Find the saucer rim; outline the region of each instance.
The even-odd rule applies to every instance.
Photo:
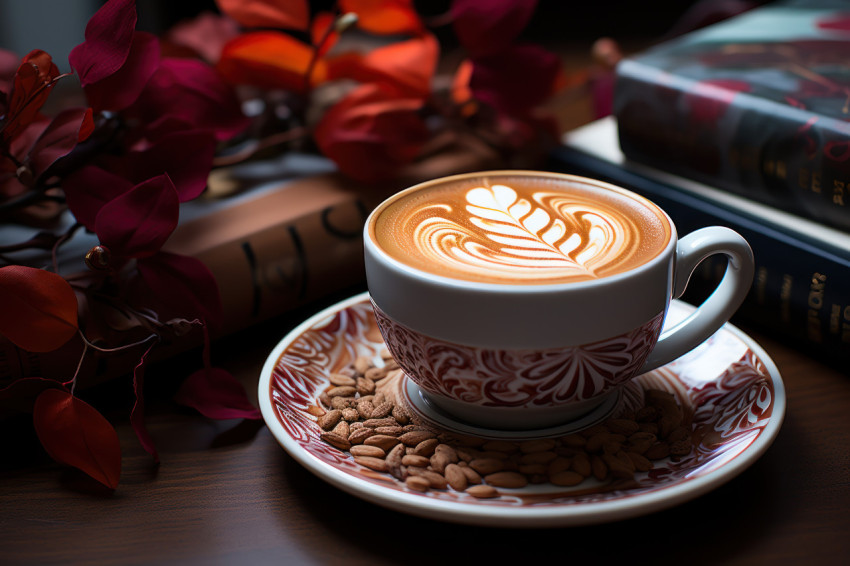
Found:
[[[463,501],[447,501],[430,498],[426,495],[386,489],[380,485],[363,480],[320,460],[301,447],[286,431],[280,423],[272,401],[270,385],[273,372],[282,353],[305,332],[342,310],[369,300],[369,295],[366,291],[335,303],[309,317],[286,334],[271,351],[262,367],[258,388],[258,398],[262,416],[276,440],[291,457],[315,475],[345,492],[367,501],[396,511],[437,520],[482,526],[507,527],[559,527],[597,524],[635,517],[666,509],[694,499],[726,483],[739,475],[761,457],[773,443],[784,420],[786,409],[785,387],[775,363],[758,343],[731,323],[726,323],[718,332],[728,331],[742,341],[764,365],[773,386],[773,408],[768,422],[756,439],[734,458],[702,476],[651,491],[612,500],[551,505],[547,507],[502,507]],[[690,309],[697,308],[675,299],[677,304]]]

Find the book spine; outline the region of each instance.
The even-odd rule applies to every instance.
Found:
[[[762,220],[705,198],[683,192],[677,188],[628,170],[594,156],[564,147],[557,151],[550,166],[553,170],[596,178],[630,189],[650,199],[669,213],[681,236],[704,226],[717,225],[726,226],[740,233],[750,244],[754,251],[756,272],[752,289],[731,322],[747,325],[836,366],[845,367],[850,360],[850,258],[839,250],[790,235]],[[683,300],[698,304],[715,288],[725,268],[725,258],[715,257],[704,261],[692,276]]]
[[[350,197],[285,223],[279,224],[193,254],[209,268],[219,285],[224,313],[224,327],[227,333],[237,331],[364,281],[362,229],[369,210],[366,204],[352,194]]]
[[[846,123],[803,109],[732,90],[717,84],[708,85],[663,71],[639,60],[627,59],[618,66],[613,111],[618,121],[621,150],[630,159],[786,210],[840,229],[850,229],[850,132]]]

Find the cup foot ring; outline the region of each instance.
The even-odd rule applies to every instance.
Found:
[[[624,390],[629,388],[631,384],[612,392],[597,405],[578,417],[553,425],[547,425],[531,428],[496,428],[492,426],[483,426],[459,418],[447,411],[427,392],[423,390],[410,379],[405,376],[401,390],[409,405],[421,417],[442,428],[465,434],[469,434],[483,438],[506,439],[538,438],[560,436],[580,431],[600,423],[615,414],[622,405]]]

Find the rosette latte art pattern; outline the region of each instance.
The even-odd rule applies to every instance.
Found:
[[[626,271],[644,263],[659,253],[666,243],[664,225],[647,207],[626,198],[601,198],[596,194],[545,186],[533,188],[520,185],[495,184],[464,189],[439,187],[427,192],[424,196],[402,199],[382,213],[383,225],[377,229],[382,246],[392,256],[415,267],[447,276],[476,281],[509,283],[568,282],[589,280]]]

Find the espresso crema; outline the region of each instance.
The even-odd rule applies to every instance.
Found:
[[[470,176],[420,186],[386,202],[375,214],[369,228],[372,238],[385,253],[396,260],[419,270],[455,279],[498,284],[545,284],[586,281],[613,275],[636,268],[660,254],[671,239],[671,226],[662,211],[649,202],[609,188],[600,188],[580,180],[543,176],[502,175]]]

